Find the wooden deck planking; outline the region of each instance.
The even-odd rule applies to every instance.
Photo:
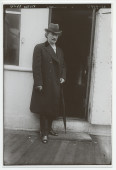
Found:
[[[41,163],[44,165],[53,165],[54,163],[53,164],[55,157],[56,154],[60,148],[62,141],[56,140],[51,140],[49,141],[50,145],[49,152],[48,154],[48,150],[45,157],[43,157],[45,158],[41,160]]]
[[[74,165],[79,164],[77,165],[82,165],[83,164],[84,165],[86,161],[85,156],[86,156],[84,152],[84,146],[85,142],[80,142],[82,143],[78,142],[76,148],[76,152],[74,160]]]
[[[86,160],[85,161],[83,160],[85,165],[94,165],[95,163],[95,154],[94,145],[93,141],[91,142],[84,142],[83,145],[83,150],[84,158],[82,158]]]
[[[68,144],[66,149],[64,153],[62,154],[64,154],[63,159],[63,164],[66,165],[73,165],[74,164],[74,160],[76,152],[76,147],[78,144],[78,142],[76,141],[72,141],[74,142],[70,141]],[[62,164],[62,161],[61,162]]]
[[[11,134],[13,135],[10,134],[6,134],[8,135],[4,136],[4,143],[5,145],[6,143],[8,144],[3,147],[9,146],[7,147],[9,147],[16,143],[17,139],[17,135],[13,134],[15,135]]]
[[[98,142],[96,142],[95,145],[95,161],[97,165],[104,165],[105,164],[104,159],[102,156],[100,148]]]
[[[23,156],[30,148],[31,147],[32,147],[36,139],[36,138],[31,139],[31,141],[27,136],[26,138],[22,144],[21,145],[19,149],[18,148],[15,154],[14,153],[15,158],[13,157],[12,156],[13,160],[12,160],[14,164],[18,165],[20,163],[19,159],[20,160]]]
[[[74,160],[74,165],[78,164],[79,165],[90,165],[95,164],[94,157],[95,152],[94,151],[93,143],[91,142],[78,142],[76,149],[76,152]]]
[[[23,135],[22,138],[20,135],[12,134],[10,138],[8,143],[6,144],[8,145],[4,145],[4,162],[5,164],[9,164],[14,161],[15,158],[16,160],[16,152],[17,154],[20,149],[20,146],[23,144],[25,139]]]
[[[62,161],[64,165],[64,157],[66,150],[68,147],[69,141],[62,141],[58,151],[57,152],[53,161],[53,164],[56,165],[62,165]]]
[[[96,145],[95,146],[96,160],[97,164],[111,164],[111,154],[112,156],[111,147],[111,139],[109,137],[105,136],[101,137],[102,136],[93,136],[93,138],[95,142]],[[100,154],[100,158],[99,156]]]
[[[20,158],[16,163],[16,164],[21,165],[33,165],[33,160],[34,161],[36,161],[34,163],[36,163],[37,156],[38,154],[41,158],[41,154],[38,152],[40,151],[42,146],[41,147],[41,143],[38,139],[38,137],[26,151],[24,148],[24,153],[22,154]]]
[[[49,144],[43,144],[41,141],[40,137],[37,132],[33,135],[28,133],[21,134],[23,133],[15,134],[17,133],[8,133],[4,139],[4,164],[7,165],[106,165],[111,164],[111,141],[109,137],[104,137],[94,136],[92,137],[92,141],[83,141],[73,140],[75,141],[67,140],[57,140],[57,138],[52,140],[51,138],[48,143]]]
[[[37,165],[48,165],[49,163],[48,164],[49,160],[48,162],[49,157],[50,157],[49,151],[53,150],[52,149],[52,142],[51,144],[50,140],[48,144],[44,144],[40,141],[39,143],[40,147],[40,149],[35,151],[38,152],[34,155],[33,159],[30,160],[33,162],[31,162],[34,166],[34,164]],[[45,161],[44,162],[45,157],[47,160]],[[36,149],[36,146],[35,147]]]

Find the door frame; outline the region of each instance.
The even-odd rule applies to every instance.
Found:
[[[96,15],[96,8],[93,8],[92,15],[92,22],[91,37],[90,44],[90,48],[89,52],[90,51],[88,59],[88,64],[87,79],[87,88],[86,92],[85,105],[85,120],[90,122],[91,112],[91,104],[92,96],[90,96],[91,87],[92,73],[94,64],[93,61],[93,55],[94,39],[95,31]],[[54,7],[49,7],[49,13],[48,24],[51,23],[52,13],[52,8]],[[72,118],[75,119],[77,118]]]
[[[90,95],[91,91],[92,83],[95,83],[93,82],[92,81],[92,75],[94,67],[93,53],[94,43],[95,32],[96,16],[96,10],[94,7],[92,14],[92,26],[91,33],[90,48],[90,54],[88,58],[88,64],[87,79],[87,88],[86,92],[85,107],[85,112],[86,120],[90,122],[91,120],[91,111],[92,97],[94,96]]]

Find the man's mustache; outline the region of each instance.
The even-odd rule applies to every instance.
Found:
[[[58,39],[55,38],[51,39],[56,41]]]

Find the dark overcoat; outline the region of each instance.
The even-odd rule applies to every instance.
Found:
[[[30,108],[31,112],[35,113],[51,115],[52,116],[58,116],[59,112],[60,99],[61,89],[60,78],[64,78],[65,81],[66,77],[66,71],[64,62],[64,58],[62,50],[58,47],[56,47],[56,54],[48,42],[46,42],[41,44],[36,45],[34,50],[33,57],[33,62],[32,66],[33,70],[33,76],[34,82],[31,100]],[[43,88],[42,92],[41,92],[35,88],[38,86],[43,86]]]

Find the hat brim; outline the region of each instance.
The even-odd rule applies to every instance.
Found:
[[[51,32],[55,34],[60,35],[62,34],[62,31],[55,32],[49,29],[45,29],[46,32]]]

